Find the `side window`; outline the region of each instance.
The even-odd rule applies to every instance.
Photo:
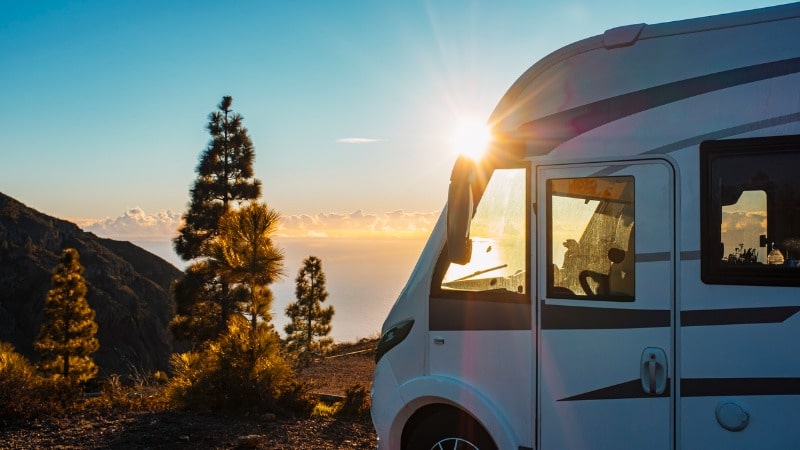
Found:
[[[800,172],[800,136],[710,141],[701,144],[701,242],[702,278],[705,283],[716,284],[788,285],[800,285],[800,271],[797,266],[800,255]]]
[[[526,267],[527,243],[526,239],[528,223],[526,169],[522,168],[495,169],[477,206],[471,223],[469,235],[472,241],[472,252],[470,261],[463,265],[451,263],[447,266],[439,285],[439,294],[451,296],[460,292],[477,293],[500,297],[527,293],[527,280]]]
[[[548,232],[547,246],[548,268],[547,293],[548,297],[624,301],[633,301],[635,293],[634,202],[634,178],[630,176],[553,179],[547,181],[547,202]]]

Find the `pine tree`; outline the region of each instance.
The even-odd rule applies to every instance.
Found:
[[[61,376],[73,383],[82,383],[94,377],[98,370],[90,355],[99,348],[99,343],[95,336],[98,328],[95,318],[95,313],[86,300],[87,289],[77,250],[69,248],[64,250],[52,277],[52,286],[47,295],[44,310],[45,319],[41,327],[40,332],[34,343],[34,347],[41,357],[39,367],[40,371],[50,376]]]
[[[283,272],[283,252],[275,247],[272,236],[277,229],[280,217],[279,213],[263,204],[252,203],[242,209],[229,211],[220,218],[218,236],[210,243],[208,265],[224,282],[232,284],[241,294],[240,310],[250,317],[250,344],[252,349],[256,348],[256,334],[259,317],[267,324],[271,321],[272,294],[269,285],[279,279]]]
[[[260,196],[261,184],[253,175],[254,146],[243,123],[242,116],[231,110],[232,100],[231,96],[224,96],[218,106],[218,110],[210,113],[207,129],[211,135],[211,140],[201,156],[196,170],[198,176],[190,192],[191,198],[188,211],[183,215],[183,223],[173,243],[176,251],[183,260],[190,261],[208,256],[208,246],[217,234],[219,220],[234,204],[256,199]],[[173,333],[178,339],[199,343],[215,338],[225,329],[228,319],[235,311],[236,293],[201,262],[195,262],[186,269],[186,276],[174,286],[173,295],[176,305],[176,314],[170,326]]]
[[[314,256],[304,259],[304,265],[300,270],[296,279],[296,295],[297,301],[289,304],[285,311],[291,322],[284,328],[287,335],[287,348],[298,356],[301,362],[305,362],[314,356],[321,354],[329,348],[333,342],[329,335],[331,331],[331,323],[334,312],[332,305],[323,309],[322,304],[328,297],[325,285],[325,277],[320,259]]]

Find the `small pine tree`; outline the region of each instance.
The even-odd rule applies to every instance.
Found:
[[[321,304],[329,297],[325,287],[325,276],[321,266],[321,260],[313,255],[304,260],[304,266],[300,270],[296,279],[296,295],[297,301],[289,304],[285,311],[291,322],[284,328],[287,335],[287,349],[298,356],[301,362],[306,362],[312,357],[320,354],[329,349],[333,342],[329,335],[331,331],[331,323],[334,312],[332,305],[324,309]]]
[[[74,384],[82,383],[94,377],[99,370],[90,355],[99,348],[99,343],[95,336],[98,328],[95,318],[95,313],[86,300],[87,289],[77,250],[69,248],[64,250],[52,277],[52,287],[48,292],[44,308],[45,318],[38,336],[34,342],[34,347],[41,357],[38,370],[49,376],[60,376]]]
[[[220,218],[218,235],[209,245],[207,264],[219,277],[222,281],[235,286],[235,293],[239,295],[238,309],[250,316],[251,328],[251,345],[254,350],[256,346],[256,332],[259,316],[268,325],[271,319],[272,294],[268,286],[283,275],[283,252],[275,246],[272,237],[278,226],[281,214],[264,204],[252,203],[242,209],[228,211]]]

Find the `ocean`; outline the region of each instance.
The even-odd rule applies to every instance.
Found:
[[[285,251],[285,274],[282,280],[272,285],[274,297],[273,312],[273,323],[283,336],[283,328],[289,322],[285,312],[286,305],[295,300],[295,279],[306,257],[313,255],[321,259],[329,296],[324,305],[333,305],[335,312],[333,319],[331,335],[336,342],[352,342],[364,338],[377,337],[384,319],[406,282],[423,248],[426,238],[339,238],[317,237],[276,237],[276,244]],[[132,241],[137,245],[159,256],[183,270],[186,264],[175,255],[170,241]]]

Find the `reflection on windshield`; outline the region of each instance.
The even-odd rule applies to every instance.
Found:
[[[442,290],[457,291],[508,291],[522,294],[526,291],[525,270],[525,233],[527,225],[525,202],[526,196],[525,169],[497,169],[493,174],[478,206],[470,228],[470,236],[472,240],[472,254],[470,262],[464,265],[450,264],[441,284]]]

